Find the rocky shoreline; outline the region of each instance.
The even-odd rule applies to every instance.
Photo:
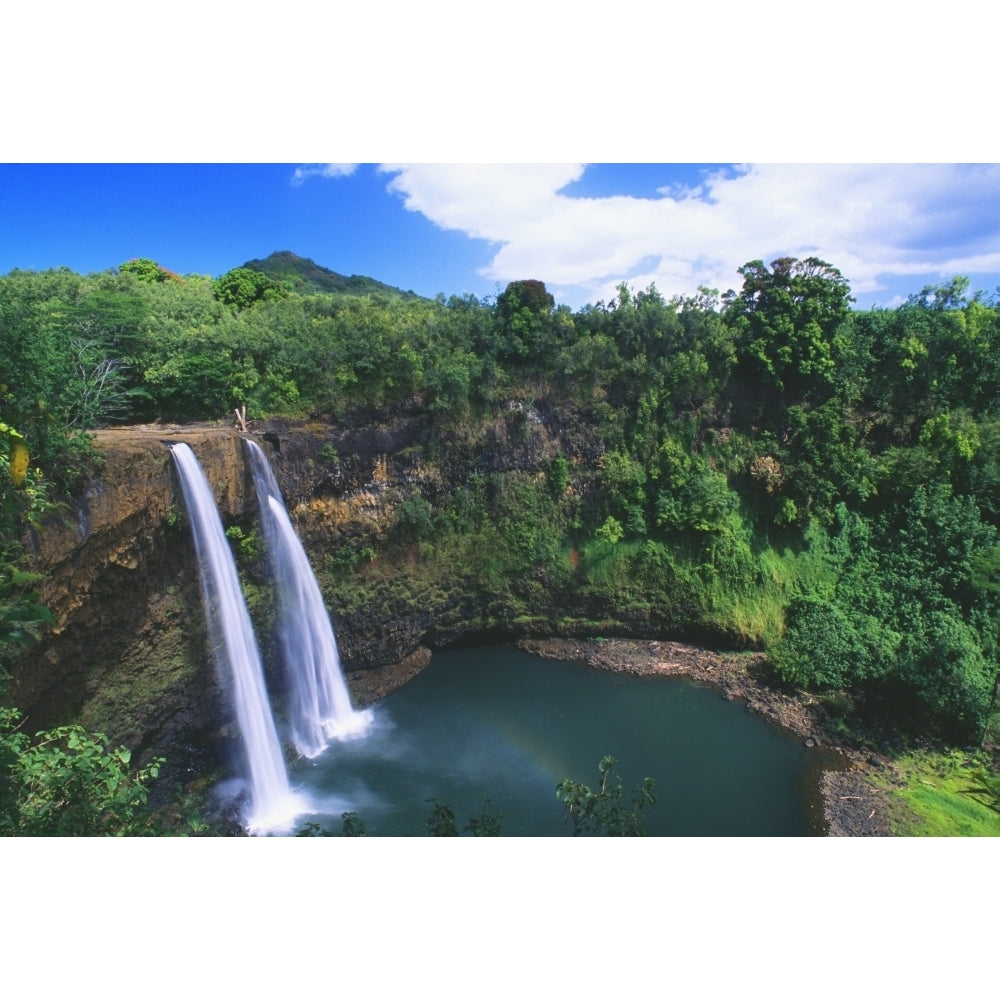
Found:
[[[519,647],[540,657],[584,662],[597,669],[639,674],[683,676],[714,687],[728,700],[742,700],[748,709],[782,727],[823,754],[819,787],[826,836],[890,836],[888,798],[869,780],[873,771],[888,764],[864,748],[844,745],[841,737],[834,737],[823,707],[806,693],[795,689],[782,690],[767,682],[766,659],[760,654],[725,654],[671,641],[548,639],[526,639],[519,642]]]

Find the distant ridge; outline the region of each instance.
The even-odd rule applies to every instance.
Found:
[[[264,259],[254,259],[246,262],[242,267],[262,273],[302,294],[333,293],[360,295],[379,293],[407,298],[421,298],[412,291],[404,291],[366,276],[354,275],[347,277],[287,250],[274,252]]]

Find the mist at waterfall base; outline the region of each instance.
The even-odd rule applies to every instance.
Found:
[[[642,811],[645,833],[662,836],[806,836],[823,832],[816,796],[815,756],[790,736],[713,690],[680,678],[638,676],[596,670],[583,664],[543,660],[510,646],[450,649],[437,654],[428,668],[379,704],[365,740],[333,745],[316,758],[299,760],[290,767],[290,781],[315,803],[315,812],[299,819],[338,833],[343,811],[356,811],[370,836],[424,836],[435,797],[453,809],[459,830],[482,810],[485,796],[501,815],[504,836],[558,836],[572,833],[554,788],[565,777],[597,787],[599,759],[613,755],[627,798],[646,776],[655,778],[657,802]]]

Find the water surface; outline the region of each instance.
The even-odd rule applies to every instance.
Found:
[[[479,647],[439,652],[425,671],[376,706],[374,722],[364,738],[333,743],[319,758],[299,760],[291,769],[290,781],[309,795],[318,812],[301,818],[339,833],[342,811],[356,811],[371,835],[423,835],[435,796],[453,808],[459,828],[480,811],[485,795],[503,815],[503,834],[509,836],[556,836],[570,833],[554,788],[564,776],[596,786],[600,757],[611,754],[628,792],[646,776],[656,779],[657,802],[643,811],[646,834],[666,836],[801,836],[817,832],[810,823],[810,788],[815,786],[811,754],[801,743],[717,692],[681,678],[632,676],[592,669],[583,664],[544,660],[511,647]]]

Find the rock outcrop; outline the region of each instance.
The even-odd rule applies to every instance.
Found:
[[[217,720],[219,685],[207,657],[195,563],[168,443],[186,440],[208,470],[220,511],[227,519],[245,517],[255,500],[245,472],[240,436],[228,428],[150,427],[98,432],[97,444],[103,455],[98,475],[30,540],[36,567],[44,576],[39,599],[56,615],[56,626],[13,667],[10,697],[28,715],[27,725],[32,731],[73,718],[138,750],[157,750],[205,730]]]

